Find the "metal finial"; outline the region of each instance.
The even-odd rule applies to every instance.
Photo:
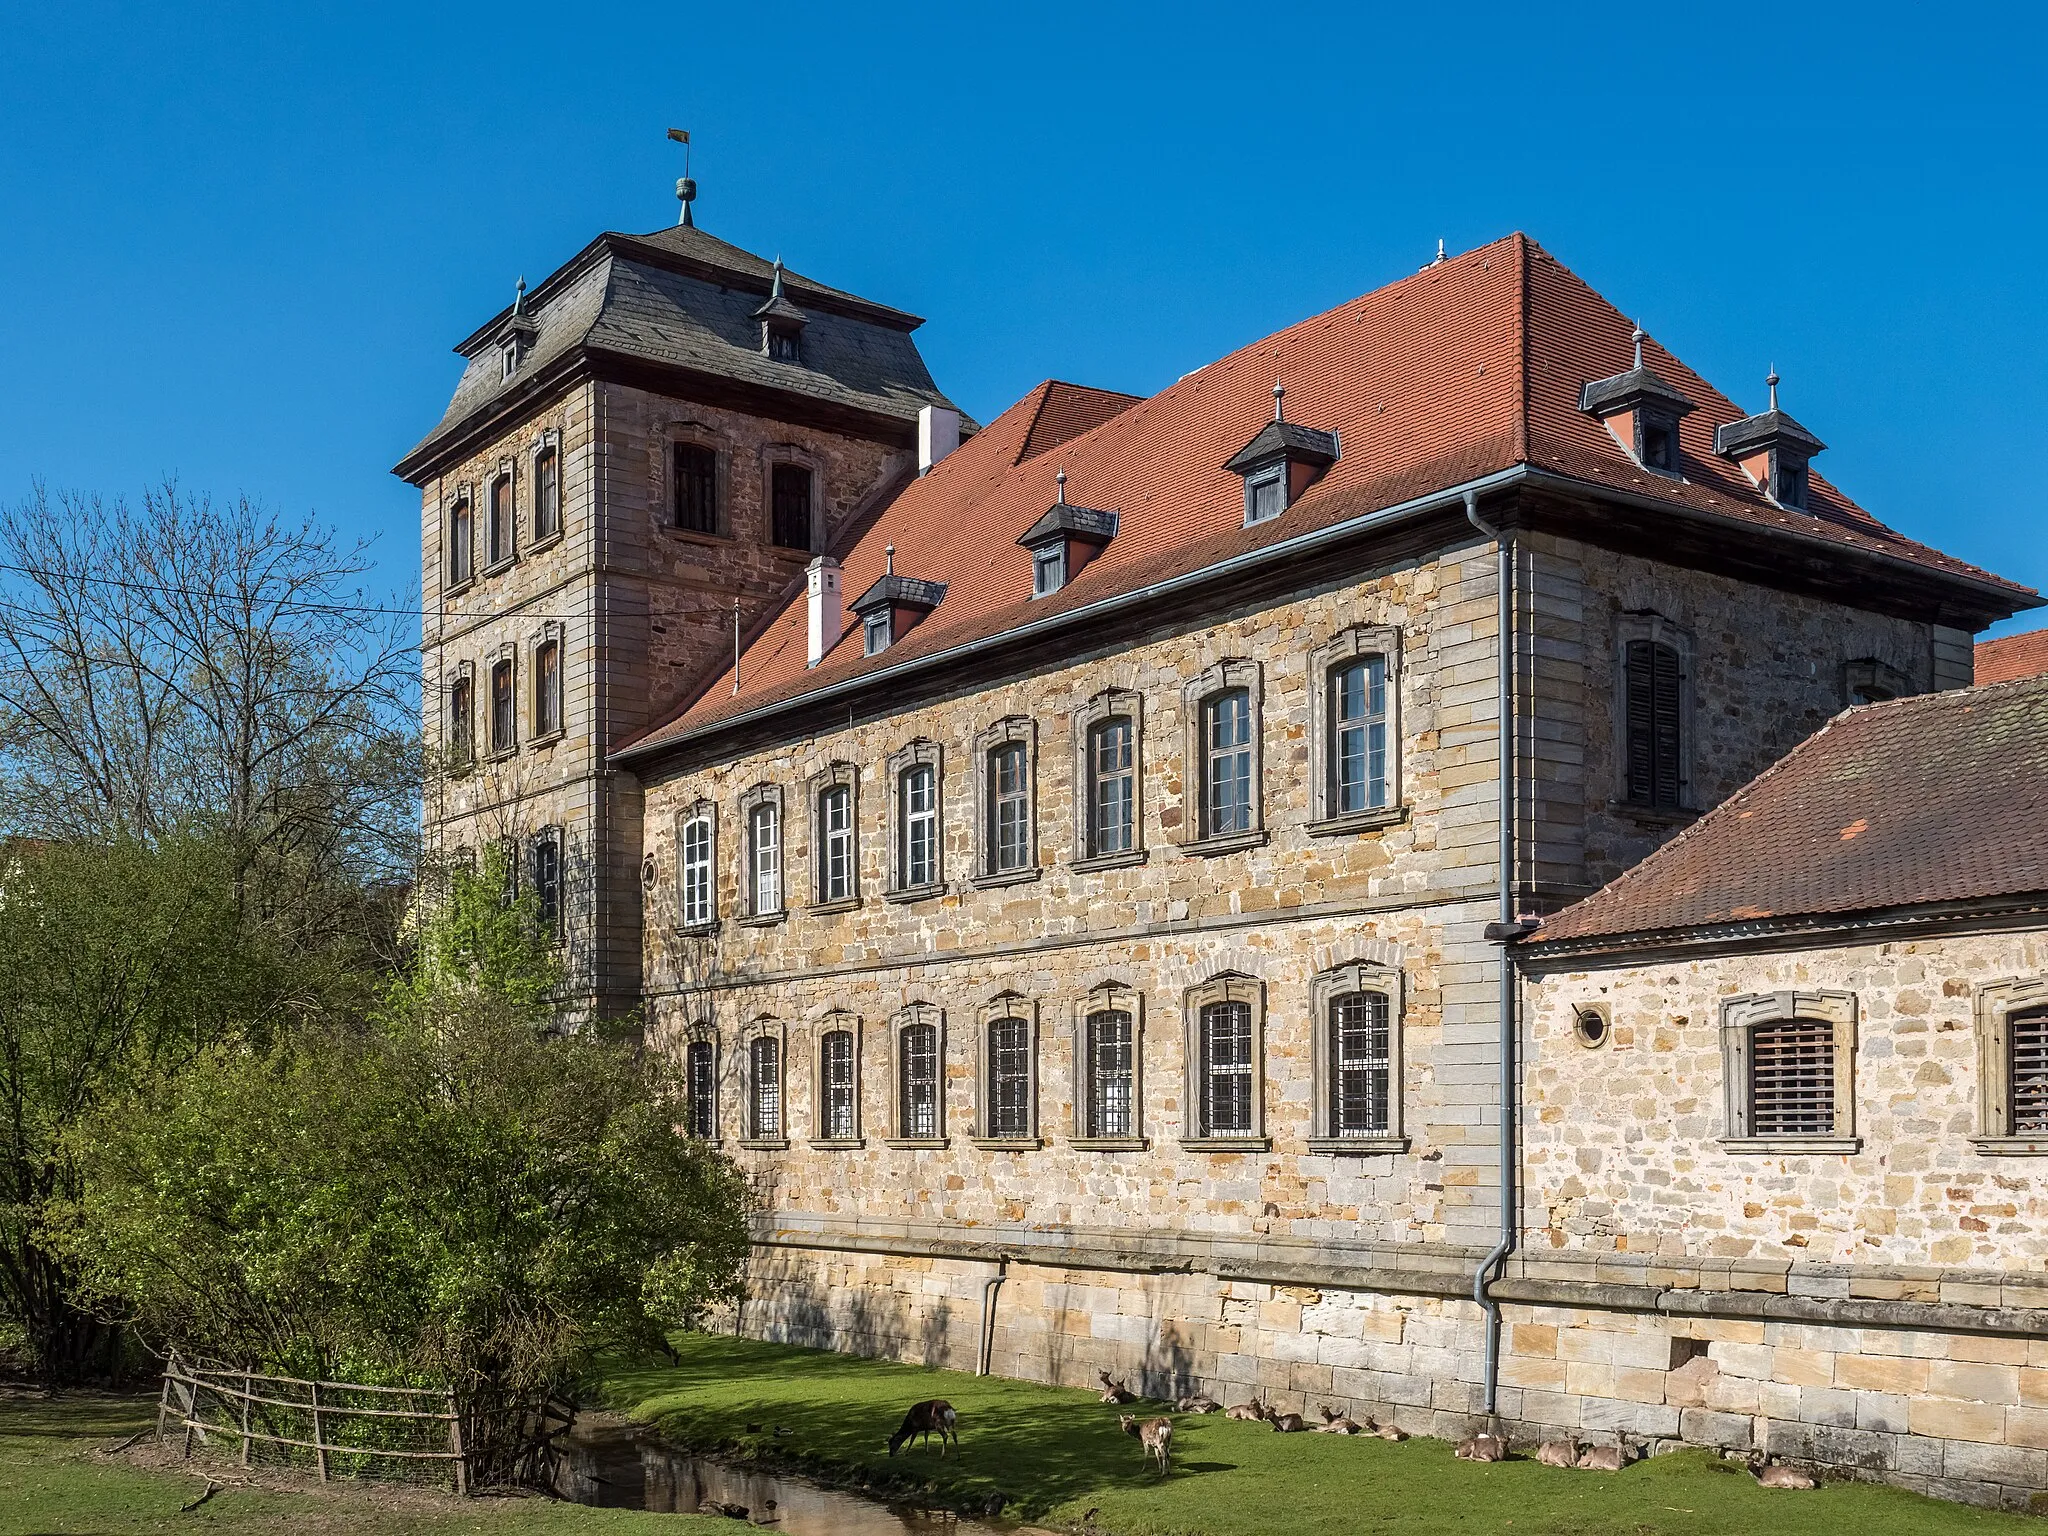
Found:
[[[1277,384],[1273,387],[1274,411],[1274,422],[1284,422],[1284,387]]]
[[[685,149],[685,175],[676,182],[676,194],[681,204],[681,209],[678,222],[680,227],[694,227],[691,205],[696,195],[696,184],[689,174],[690,166],[690,135],[686,129],[670,128],[667,135],[669,139],[683,145]]]
[[[1445,241],[1440,237],[1437,243],[1437,249],[1435,259],[1435,264],[1443,264],[1447,259]]]
[[[895,551],[894,544],[885,546],[885,559],[886,563],[885,574],[893,575],[893,566]]]
[[[1065,495],[1065,488],[1067,480],[1066,470],[1060,469],[1056,474],[1058,504],[1064,505],[1066,500]]]
[[[1633,367],[1638,370],[1643,369],[1643,344],[1645,333],[1638,320],[1634,326],[1632,337],[1634,352]]]
[[[517,280],[513,313],[517,315],[524,313],[524,301],[527,288],[527,284],[522,274]]]
[[[1780,382],[1780,377],[1773,364],[1766,381],[1769,389],[1769,410],[1775,413],[1778,409],[1777,389]]]
[[[783,297],[783,277],[784,269],[779,253],[774,259],[771,294],[771,299]]]

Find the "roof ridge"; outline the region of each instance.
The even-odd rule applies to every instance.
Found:
[[[1044,414],[1055,380],[1047,378],[1034,387],[1032,392],[1027,392],[1026,399],[1030,398],[1030,393],[1036,393],[1038,398],[1030,420],[1018,440],[1015,451],[1010,460],[1010,468],[1016,468],[1022,464],[1033,433]]]

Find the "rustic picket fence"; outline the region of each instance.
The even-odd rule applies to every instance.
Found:
[[[287,1466],[316,1471],[322,1481],[341,1476],[440,1484],[462,1494],[498,1483],[544,1481],[552,1475],[549,1446],[573,1416],[573,1410],[552,1400],[537,1405],[461,1399],[452,1391],[292,1378],[186,1363],[174,1356],[163,1373],[156,1437],[182,1433],[184,1456],[237,1454],[241,1466]]]

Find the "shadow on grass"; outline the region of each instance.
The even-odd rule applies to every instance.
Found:
[[[126,1394],[93,1392],[59,1393],[49,1395],[25,1393],[0,1397],[0,1437],[27,1436],[86,1442],[123,1439],[139,1430],[154,1428],[156,1406],[154,1398]]]

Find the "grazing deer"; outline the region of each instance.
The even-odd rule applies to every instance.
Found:
[[[1816,1487],[1815,1479],[1809,1474],[1795,1467],[1782,1463],[1771,1463],[1759,1453],[1751,1457],[1750,1468],[1760,1486],[1770,1488],[1809,1490]]]
[[[1479,1462],[1497,1462],[1507,1460],[1511,1445],[1506,1437],[1480,1433],[1460,1442],[1453,1451],[1456,1458]]]
[[[927,1444],[931,1434],[936,1433],[941,1437],[941,1456],[945,1456],[949,1438],[956,1452],[958,1447],[956,1411],[947,1400],[935,1399],[915,1404],[906,1414],[898,1430],[888,1439],[889,1454],[892,1458],[912,1437],[920,1437],[920,1444]]]
[[[1363,1432],[1362,1426],[1332,1407],[1326,1405],[1321,1408],[1320,1413],[1323,1423],[1313,1426],[1314,1432],[1347,1435],[1356,1435]]]
[[[1138,1439],[1143,1447],[1153,1455],[1158,1467],[1159,1475],[1163,1477],[1168,1474],[1173,1428],[1171,1421],[1163,1416],[1141,1422],[1129,1414],[1119,1415],[1120,1426],[1124,1433]]]
[[[1283,1413],[1274,1411],[1268,1407],[1265,1417],[1276,1433],[1292,1433],[1305,1431],[1306,1425],[1301,1415],[1290,1412]]]
[[[1136,1399],[1123,1382],[1112,1380],[1107,1370],[1099,1370],[1098,1374],[1101,1384],[1101,1402],[1111,1404],[1123,1404],[1132,1402]]]
[[[1265,1421],[1268,1410],[1257,1398],[1245,1402],[1226,1409],[1226,1417],[1232,1420],[1245,1421]]]
[[[1580,1448],[1575,1439],[1567,1438],[1545,1442],[1539,1446],[1536,1458],[1540,1464],[1565,1469],[1574,1469],[1578,1464]]]
[[[1618,1433],[1612,1446],[1587,1446],[1578,1458],[1576,1465],[1578,1469],[1607,1472],[1618,1472],[1624,1469],[1633,1458],[1631,1450]]]
[[[1215,1400],[1203,1394],[1198,1393],[1177,1399],[1175,1405],[1178,1412],[1198,1414],[1209,1414],[1218,1411],[1220,1404]]]

